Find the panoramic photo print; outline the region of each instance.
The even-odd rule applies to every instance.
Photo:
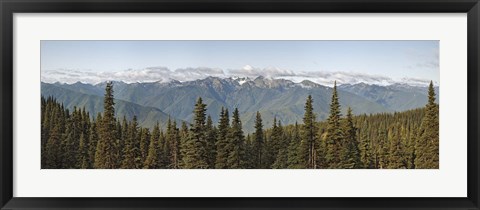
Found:
[[[49,41],[41,41],[41,169],[439,169],[439,41],[272,41],[268,40],[256,41],[108,41]]]

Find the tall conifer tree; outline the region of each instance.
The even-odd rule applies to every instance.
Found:
[[[138,124],[136,116],[134,116],[132,122],[131,122],[128,130],[127,137],[125,144],[124,151],[123,150],[124,158],[122,164],[122,168],[129,169],[139,169],[143,167],[143,163],[141,157],[141,152],[139,146],[139,131]]]
[[[148,154],[144,163],[144,168],[160,168],[161,163],[160,156],[161,158],[161,153],[159,150],[160,131],[159,127],[159,123],[157,122],[154,127],[153,131],[152,132],[151,138],[148,149]]]
[[[209,168],[215,168],[216,154],[216,139],[217,141],[216,129],[213,124],[213,121],[210,115],[207,118],[206,129],[205,127],[206,141],[207,163]]]
[[[208,156],[206,146],[207,145],[205,129],[206,125],[206,113],[206,104],[204,104],[201,97],[199,97],[195,105],[194,112],[194,122],[191,128],[182,151],[183,157],[183,167],[190,169],[205,169],[209,167],[208,162]]]
[[[297,123],[296,122],[294,128],[293,132],[290,143],[289,142],[288,151],[287,168],[292,169],[300,169],[305,167],[304,163],[304,159],[301,155],[300,144],[301,141],[299,127]]]
[[[265,157],[264,155],[265,151],[264,144],[263,125],[261,116],[260,112],[257,111],[255,122],[255,131],[253,134],[253,144],[252,148],[254,157],[253,158],[253,163],[255,168],[263,168],[267,167],[265,164]]]
[[[227,134],[228,134],[230,129],[229,114],[228,109],[225,109],[222,107],[220,115],[216,145],[216,153],[217,151],[216,157],[215,168],[220,169],[224,169],[228,168],[227,162],[228,156],[230,152],[228,146],[229,143],[227,138]]]
[[[313,100],[311,94],[307,98],[305,105],[305,111],[303,119],[302,135],[301,148],[301,154],[300,155],[304,156],[304,162],[306,168],[316,168],[315,164],[316,150],[315,146],[317,129],[316,124],[316,117],[313,111]]]
[[[347,115],[343,126],[344,140],[342,143],[341,156],[342,160],[342,168],[361,168],[362,166],[360,158],[360,153],[358,145],[357,134],[356,136],[357,129],[354,124],[353,121],[352,109],[349,107],[347,111]]]
[[[231,127],[227,135],[229,152],[227,160],[227,167],[235,169],[240,169],[245,167],[245,143],[244,134],[242,128],[242,124],[240,120],[239,112],[236,107],[232,116],[232,122]]]
[[[341,129],[340,119],[341,117],[341,110],[337,93],[336,82],[335,81],[332,93],[332,97],[330,107],[330,113],[329,117],[327,121],[327,127],[325,139],[326,147],[326,154],[325,158],[326,162],[328,168],[340,168],[341,166],[340,150],[343,137],[343,133]]]
[[[432,80],[429,85],[428,94],[428,102],[425,109],[425,115],[422,121],[421,129],[416,145],[416,155],[415,164],[416,168],[427,169],[439,169],[439,131],[438,106],[435,102],[436,98],[434,97],[436,96]]]
[[[113,91],[113,83],[109,81],[106,85],[104,100],[104,110],[103,115],[102,122],[100,126],[99,139],[97,146],[95,158],[95,168],[112,169],[117,167],[116,162],[115,148],[116,138],[116,126],[114,102]]]

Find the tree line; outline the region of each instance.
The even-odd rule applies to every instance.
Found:
[[[215,124],[210,116],[206,116],[207,107],[201,97],[197,100],[193,111],[194,117],[192,123],[181,122],[179,126],[176,121],[169,119],[164,130],[158,123],[151,129],[140,127],[136,117],[131,120],[116,118],[112,83],[107,83],[104,98],[104,111],[92,119],[85,109],[74,108],[72,112],[52,97],[41,97],[41,164],[44,169],[212,169],[365,169],[439,169],[439,127],[438,114],[439,106],[435,102],[435,92],[431,82],[428,91],[428,102],[425,107],[404,112],[386,113],[354,116],[350,107],[343,117],[335,82],[333,89],[330,106],[330,115],[326,121],[318,122],[313,107],[313,98],[308,95],[304,107],[305,111],[302,124],[282,125],[281,121],[274,118],[273,126],[269,128],[264,127],[261,114],[257,112],[255,122],[255,132],[248,134],[244,133],[238,109],[234,109],[231,118],[229,109],[221,108],[219,121]]]

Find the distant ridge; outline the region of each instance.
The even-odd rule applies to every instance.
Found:
[[[129,118],[136,114],[143,126],[150,127],[157,121],[165,122],[169,115],[179,120],[191,121],[193,106],[197,97],[202,97],[207,105],[207,113],[216,123],[221,107],[226,107],[231,111],[237,107],[240,111],[244,128],[248,132],[253,131],[253,116],[258,110],[261,114],[267,128],[271,125],[275,115],[284,125],[302,121],[304,101],[308,95],[312,95],[314,108],[318,120],[326,120],[332,88],[318,84],[308,80],[297,83],[284,79],[274,79],[262,77],[250,78],[229,78],[207,77],[198,80],[183,82],[173,80],[166,82],[127,83],[114,80],[114,96],[119,102],[118,106],[122,105],[126,107],[118,110],[120,114],[126,114]],[[355,114],[403,111],[424,106],[427,102],[426,87],[419,87],[402,84],[396,84],[387,86],[371,85],[364,83],[344,84],[338,86],[341,105],[344,111],[348,107],[352,108]],[[87,110],[93,113],[101,111],[101,99],[104,93],[105,82],[94,85],[76,82],[72,84],[49,83],[42,83],[42,95],[47,96],[51,95],[71,107],[88,105]]]

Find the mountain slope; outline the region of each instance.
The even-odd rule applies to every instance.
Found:
[[[103,96],[91,95],[72,90],[72,86],[68,86],[71,88],[64,88],[64,85],[41,83],[41,95],[45,97],[51,96],[55,97],[58,101],[64,104],[65,108],[73,111],[74,107],[81,108],[85,107],[85,108],[92,116],[90,117],[96,117],[97,113],[103,112]],[[164,127],[168,119],[168,114],[167,114],[156,108],[142,106],[134,103],[116,99],[115,102],[115,111],[116,117],[121,119],[124,115],[129,121],[135,116],[137,116],[139,125],[146,127],[152,128],[157,121]],[[176,121],[180,122],[182,121],[178,120]]]
[[[137,115],[144,125],[152,125],[158,115],[163,118],[167,115],[190,122],[192,118],[193,107],[197,98],[202,97],[207,105],[207,114],[211,116],[215,122],[218,120],[221,107],[227,107],[231,112],[235,108],[239,109],[244,128],[248,132],[253,131],[254,116],[257,111],[261,113],[266,127],[270,127],[275,116],[284,124],[291,124],[302,121],[303,115],[303,109],[306,97],[311,94],[314,100],[314,108],[318,120],[327,119],[332,88],[327,87],[308,81],[296,84],[288,80],[278,79],[270,79],[259,77],[253,80],[242,80],[240,85],[239,80],[227,78],[223,79],[212,77],[208,77],[204,79],[187,82],[172,81],[168,83],[132,83],[114,82],[114,97],[120,101],[118,111],[129,116]],[[72,84],[62,84],[54,83],[53,86],[89,96],[83,96],[78,99],[66,96],[63,92],[57,93],[42,87],[42,95],[50,94],[56,97],[60,101],[67,102],[71,106],[87,106],[88,111],[93,109],[95,113],[104,110],[101,105],[105,83],[94,85],[78,83]],[[339,90],[340,102],[344,110],[350,106],[356,114],[367,113],[389,112],[394,111],[374,102],[363,98],[355,94]],[[121,108],[123,102],[130,102],[136,106],[128,106]],[[147,112],[156,114],[145,114],[141,112]],[[142,111],[138,106],[143,107]]]
[[[387,86],[371,85],[363,83],[359,83],[357,84],[346,84],[338,86],[338,89],[355,94],[369,100],[377,103],[391,110],[398,111],[403,111],[412,109],[424,106],[427,102],[427,87],[418,87],[410,86],[402,84],[395,84]],[[437,95],[439,90],[438,87],[435,87]],[[437,99],[438,102],[438,96]]]

